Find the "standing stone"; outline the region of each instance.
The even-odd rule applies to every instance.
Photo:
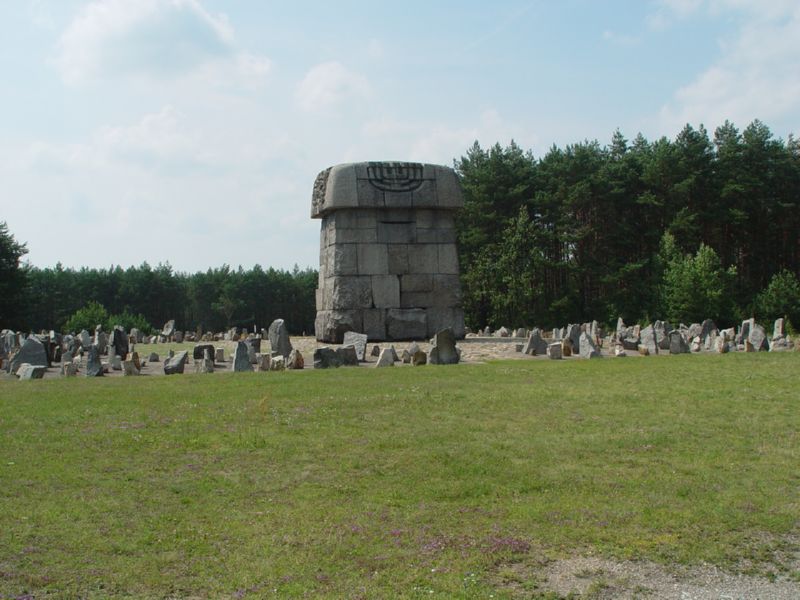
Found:
[[[510,337],[510,333],[508,329],[504,326],[501,326],[497,331],[495,334],[498,337],[504,338],[506,337]]]
[[[166,322],[162,329],[161,335],[167,338],[169,338],[174,335],[175,331],[175,319]]]
[[[30,335],[22,344],[18,352],[11,358],[9,366],[9,372],[16,373],[19,368],[23,363],[27,363],[31,365],[49,367],[47,353],[44,345],[36,336]]]
[[[515,337],[522,338],[528,337],[526,335],[526,329],[524,328],[519,328],[514,332]]]
[[[545,355],[548,350],[548,344],[542,337],[539,328],[534,328],[531,333],[524,348],[524,353],[531,355]]]
[[[295,347],[290,353],[288,358],[286,362],[286,368],[294,370],[302,370],[304,367],[304,358],[300,351]]]
[[[268,354],[264,354],[258,353],[256,356],[256,365],[255,370],[262,372],[266,372],[270,370],[271,360],[271,356]]]
[[[188,360],[188,351],[181,351],[176,353],[164,363],[164,371],[165,375],[180,374],[184,373],[185,366]]]
[[[374,367],[389,367],[394,366],[394,358],[392,350],[389,348],[384,348],[380,353],[379,357]]]
[[[20,380],[42,379],[44,376],[47,368],[43,365],[33,365],[26,363],[22,363],[15,373]]]
[[[615,357],[627,357],[627,355],[626,351],[623,346],[618,345],[616,347],[615,345],[614,353]]]
[[[585,359],[600,358],[601,356],[594,342],[589,335],[584,332],[580,334],[579,343],[579,351],[580,357]]]
[[[424,366],[427,362],[427,355],[421,349],[417,348],[417,350],[410,355],[410,364],[413,366]]]
[[[785,333],[784,318],[777,318],[774,323],[773,335],[772,339],[775,340],[781,339],[785,337]]]
[[[689,346],[684,336],[680,330],[674,330],[669,334],[670,343],[669,350],[670,354],[675,354],[688,353],[690,350]]]
[[[289,337],[288,330],[283,319],[276,319],[271,324],[268,331],[268,335],[272,353],[273,355],[278,354],[284,357],[288,357],[292,349],[292,345]]]
[[[747,340],[753,347],[755,351],[765,351],[769,349],[766,332],[763,326],[760,325],[753,322],[749,329]]]
[[[98,347],[94,344],[89,346],[87,354],[87,363],[85,372],[85,376],[90,377],[96,377],[103,376],[104,372],[100,357],[100,353]]]
[[[224,363],[225,361],[225,356],[224,352],[225,352],[224,348],[220,347],[216,347],[214,351],[214,359],[216,363]]]
[[[372,346],[371,356],[374,357],[379,357],[381,352],[381,347],[377,345]]]
[[[283,356],[279,355],[278,356],[272,357],[270,362],[269,371],[284,371],[286,367],[285,360],[286,360]]]
[[[428,356],[428,362],[431,364],[458,364],[460,357],[455,341],[455,337],[452,329],[446,328],[435,335],[432,343],[432,347]]]
[[[122,362],[122,366],[123,376],[138,376],[140,373],[140,369],[137,368],[135,362],[132,360],[126,360]]]
[[[344,366],[358,366],[359,360],[354,346],[343,346],[336,349],[336,353],[341,365]]]
[[[110,343],[113,347],[116,355],[124,357],[129,353],[129,341],[128,336],[123,327],[118,325],[113,327],[111,334],[111,338]]]
[[[720,336],[716,338],[715,346],[714,348],[717,353],[723,354],[728,352],[729,348],[729,342],[727,342],[724,336]]]
[[[160,358],[157,352],[151,352],[148,357],[148,362],[160,362]]]
[[[123,367],[122,366],[122,362],[121,357],[115,354],[109,354],[109,359],[108,363],[110,368],[116,371],[121,371]]]
[[[313,356],[313,365],[314,369],[335,368],[341,366],[341,362],[336,352],[336,350],[330,347],[321,347],[316,349],[315,350]]]
[[[547,354],[548,358],[555,360],[562,359],[563,349],[562,342],[558,341],[547,345]]]
[[[755,323],[754,317],[743,321],[740,328],[739,332],[736,337],[735,340],[737,344],[742,344],[749,338],[749,334],[752,327]]]
[[[350,345],[355,348],[357,357],[359,361],[364,361],[366,357],[367,338],[367,334],[358,333],[353,331],[349,331],[344,334],[342,344],[346,346]]]
[[[656,337],[656,342],[660,350],[670,350],[670,340],[671,324],[657,320],[653,325]]]
[[[562,345],[562,357],[571,357],[573,350],[573,345],[571,339],[562,339],[561,343]]]
[[[235,372],[251,372],[254,370],[248,354],[248,346],[242,341],[238,341],[235,348],[232,360],[232,365],[231,369]]]
[[[194,360],[194,367],[195,373],[200,374],[209,374],[214,372],[214,360],[206,358],[201,358],[203,359]]]
[[[463,198],[457,176],[451,168],[417,163],[369,162],[334,166],[320,173],[314,184],[311,217],[321,219],[320,267],[316,301],[315,333],[318,340],[340,344],[346,331],[365,332],[371,340],[424,339],[449,326],[459,340],[465,335],[461,298],[454,212],[463,206]]]
[[[61,372],[62,376],[67,377],[73,377],[77,375],[78,368],[72,361],[67,363],[62,363],[61,368]]]
[[[655,329],[653,325],[649,325],[640,331],[640,344],[648,349],[648,354],[654,355],[658,353],[658,346]]]
[[[248,355],[248,359],[251,364],[256,364],[257,360],[257,356],[260,352],[260,339],[245,339],[244,342],[246,346]]]
[[[690,346],[690,351],[694,353],[698,353],[701,351],[702,347],[701,337],[698,335],[691,341]]]
[[[98,324],[95,328],[95,331],[93,344],[97,346],[99,350],[100,349],[106,349],[108,340],[107,336],[102,329],[102,325]]]
[[[206,353],[210,352],[211,355],[210,358],[214,358],[215,349],[213,344],[198,344],[193,347],[192,354],[192,358],[195,360],[201,360],[207,358]]]
[[[580,325],[576,324],[568,324],[566,330],[564,339],[568,339],[572,345],[572,350],[579,351],[580,346],[581,330]],[[569,356],[566,353],[565,356]]]

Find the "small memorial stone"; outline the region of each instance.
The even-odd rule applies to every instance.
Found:
[[[164,371],[165,375],[180,374],[184,373],[185,366],[188,360],[188,351],[179,351],[166,361],[164,365]]]

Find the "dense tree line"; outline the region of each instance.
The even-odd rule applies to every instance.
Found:
[[[757,120],[741,132],[729,121],[716,130],[712,140],[705,128],[686,126],[673,141],[663,137],[651,143],[640,134],[631,142],[617,131],[607,147],[591,141],[552,149],[539,159],[514,144],[483,149],[477,142],[455,164],[465,192],[465,209],[460,213],[458,227],[467,324],[472,326],[529,325],[552,326],[592,319],[611,324],[620,315],[629,323],[657,318],[691,322],[708,316],[726,324],[751,315],[764,319],[787,315],[800,325],[800,297],[797,277],[800,267],[800,142],[775,139],[767,126]]]
[[[68,325],[69,319],[82,310],[106,326],[115,322],[147,329],[149,325],[159,329],[168,320],[175,319],[177,328],[183,330],[222,331],[231,326],[267,328],[274,318],[284,318],[292,333],[313,332],[315,311],[314,292],[317,282],[317,272],[311,269],[286,271],[256,266],[249,270],[225,266],[191,274],[176,272],[168,265],[159,265],[154,268],[143,262],[141,266],[124,269],[118,266],[105,269],[65,269],[60,264],[50,268],[23,267],[24,283],[16,301],[19,310],[11,322],[3,320],[2,326],[11,326],[22,329],[60,329]]]

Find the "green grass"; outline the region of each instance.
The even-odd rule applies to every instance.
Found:
[[[512,361],[451,367],[363,369],[170,377],[0,381],[0,598],[31,593],[61,597],[261,597],[269,595],[323,597],[504,597],[501,574],[505,566],[591,552],[609,556],[691,564],[708,561],[727,568],[771,566],[796,533],[800,508],[800,353],[787,353],[586,361]]]

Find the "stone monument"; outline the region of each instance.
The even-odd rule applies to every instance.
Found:
[[[333,166],[321,172],[316,179],[313,191],[311,217],[321,219],[320,266],[316,302],[317,313],[315,325],[316,339],[340,344],[346,330],[366,333],[370,341],[426,339],[449,326],[457,338],[464,338],[464,318],[462,309],[454,214],[464,205],[461,189],[455,171],[444,166],[402,162],[365,162]]]

